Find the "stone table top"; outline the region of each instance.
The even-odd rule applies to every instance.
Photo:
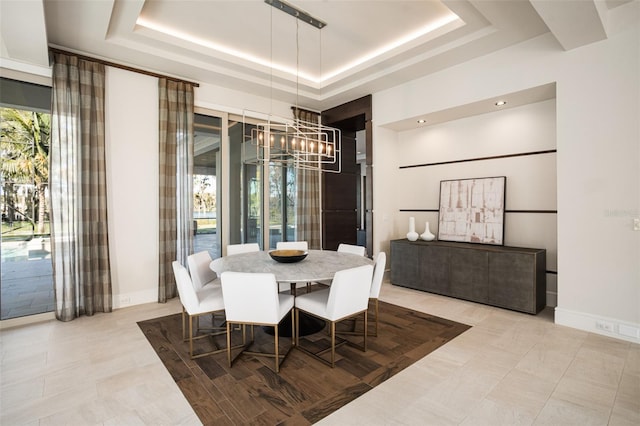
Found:
[[[308,256],[300,262],[292,263],[280,263],[272,259],[267,251],[260,251],[238,254],[214,259],[209,266],[219,275],[225,271],[260,273],[274,273],[278,282],[287,283],[308,282],[332,280],[335,273],[341,270],[367,265],[374,265],[373,261],[366,257],[354,254],[325,250],[308,250]]]

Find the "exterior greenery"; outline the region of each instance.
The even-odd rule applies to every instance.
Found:
[[[30,224],[33,232],[41,235],[48,234],[48,215],[47,198],[49,174],[49,151],[51,131],[50,114],[44,113],[7,108],[0,108],[0,162],[2,194],[2,219],[9,227],[2,226],[4,238],[6,229],[19,228],[14,226],[14,222],[25,221]]]

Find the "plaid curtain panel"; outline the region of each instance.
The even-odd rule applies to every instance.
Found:
[[[81,59],[73,55],[55,53],[53,68],[50,164],[52,258],[56,317],[63,321],[69,321],[82,314],[92,315],[96,312],[112,312],[112,289],[110,269],[107,217],[107,189],[106,185],[104,104],[105,96],[105,68],[103,64]]]
[[[301,169],[297,169],[297,195],[296,218],[296,240],[301,241],[307,241],[310,249],[322,249],[321,232],[321,172],[317,171]],[[320,114],[294,108],[293,110],[295,118],[311,123],[318,123],[320,119]]]
[[[159,169],[160,178],[159,191],[159,274],[158,301],[163,303],[177,295],[177,290],[171,263],[176,260],[186,265],[186,257],[193,252],[192,223],[193,139],[193,119],[194,115],[193,92],[193,85],[189,83],[169,80],[165,78],[159,78]]]

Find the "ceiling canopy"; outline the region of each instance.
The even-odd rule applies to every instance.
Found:
[[[501,0],[355,1],[288,1],[292,6],[327,24],[321,29],[307,24],[261,0],[201,1],[149,0],[46,0],[42,2],[1,0],[2,61],[48,67],[47,45],[85,55],[201,83],[207,83],[257,94],[319,111],[454,65],[551,31],[565,50],[607,37],[603,14],[628,0],[592,1]]]

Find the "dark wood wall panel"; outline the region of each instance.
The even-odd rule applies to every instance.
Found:
[[[356,231],[357,221],[357,215],[355,210],[349,211],[327,211],[323,212],[323,249],[328,250],[337,250],[339,244],[342,243],[356,245],[357,241],[357,235]]]
[[[342,173],[323,173],[323,249],[336,250],[340,243],[357,244],[357,187],[358,179],[355,148],[355,132],[344,132],[342,136]]]
[[[340,242],[352,244],[357,244],[358,238],[357,184],[360,178],[360,169],[356,161],[355,136],[357,131],[365,130],[367,150],[366,163],[368,167],[365,188],[360,188],[365,194],[365,206],[361,206],[365,213],[366,233],[366,246],[368,254],[372,254],[373,229],[372,166],[372,127],[371,123],[372,103],[372,97],[369,95],[322,112],[322,120],[324,124],[338,128],[342,131],[342,171],[339,177],[331,173],[324,173],[323,182],[323,248],[335,250]]]
[[[357,200],[355,196],[357,183],[357,175],[342,173],[340,174],[326,173],[324,181],[325,188],[328,189],[324,192],[323,207],[324,211],[346,210],[353,211],[357,208]]]

